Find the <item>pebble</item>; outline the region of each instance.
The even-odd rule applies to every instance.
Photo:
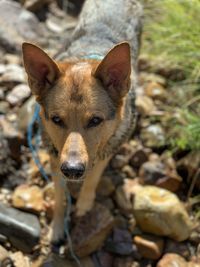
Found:
[[[164,241],[162,238],[151,235],[144,235],[140,236],[134,236],[133,240],[137,247],[140,254],[145,258],[149,259],[156,260],[160,258],[163,252],[164,245]]]
[[[161,100],[161,101],[166,99],[166,92],[163,86],[160,84],[156,82],[148,82],[146,86],[145,87],[145,92],[147,96],[152,98],[155,99]]]
[[[151,125],[146,127],[141,130],[141,135],[140,135],[144,145],[150,148],[153,148],[158,147],[164,144],[165,142],[165,136],[163,128],[158,124],[153,124]]]
[[[168,253],[166,254],[165,254],[157,264],[156,267],[175,267],[173,266],[180,267],[188,267],[188,264],[185,259],[181,256],[177,254],[173,253]]]
[[[16,64],[8,64],[7,66],[6,64],[6,69],[4,73],[1,75],[0,79],[0,83],[4,83],[2,84],[9,83],[15,84],[18,83],[24,83],[26,82],[26,78],[24,70],[22,67]]]
[[[88,255],[100,248],[113,227],[114,219],[109,210],[105,207],[98,203],[95,203],[94,207],[84,216],[77,220],[76,220],[74,228],[72,229],[71,236],[73,247],[75,252],[79,257],[83,257]]]
[[[162,86],[166,86],[167,81],[166,80],[163,76],[153,73],[145,72],[143,71],[139,73],[139,78],[142,84],[156,83]]]
[[[23,255],[23,253],[21,252],[16,252],[12,254],[11,254],[10,258],[11,258],[14,264],[14,266],[19,267],[31,267],[31,264],[28,257]]]
[[[145,232],[163,236],[167,236],[177,241],[183,241],[187,239],[190,235],[192,223],[188,214],[185,208],[176,195],[171,192],[170,191],[153,186],[138,186],[132,188],[133,198],[133,212],[137,223],[141,229]]]
[[[6,99],[10,105],[15,106],[15,105],[19,105],[26,99],[30,96],[31,92],[29,86],[25,84],[20,84],[16,86],[11,90],[13,91],[9,92],[6,98]]]
[[[12,197],[12,205],[16,208],[18,208],[33,212],[38,213],[44,210],[44,204],[43,193],[39,186],[35,186],[37,185],[30,186],[26,184],[25,184],[18,186],[14,191]]]
[[[97,252],[96,257],[99,264],[100,262],[100,266],[107,267],[111,267],[113,264],[113,255],[110,253],[106,251],[102,250],[101,250]]]
[[[150,157],[150,161],[145,162],[141,167],[139,171],[139,176],[141,179],[143,184],[147,184],[154,185],[161,187],[170,191],[175,192],[179,189],[180,185],[181,185],[182,179],[177,173],[175,166],[175,164],[171,164],[171,165],[167,164],[167,162],[162,162],[159,157],[152,157],[156,155],[154,154],[153,153]],[[171,159],[168,159],[168,164],[170,160]]]
[[[31,214],[26,213],[10,207],[8,205],[0,204],[0,234],[5,235],[12,244],[12,245],[20,250],[28,253],[32,251],[33,247],[38,243],[40,235],[40,225],[38,220],[36,216]]]
[[[156,107],[152,99],[147,96],[143,95],[138,95],[136,99],[136,100],[135,104],[139,114],[141,114],[143,116],[150,116],[156,109]]]
[[[126,176],[126,178],[135,178],[136,177],[136,173],[133,168],[129,165],[125,165],[122,169],[122,171]]]
[[[147,160],[148,162],[148,153],[144,148],[140,148],[136,150],[132,156],[130,160],[130,163],[133,168],[140,168],[140,166],[146,162]]]
[[[21,52],[21,45],[23,41],[27,41],[40,43],[44,42],[44,38],[46,35],[46,31],[44,27],[40,23],[36,16],[32,13],[23,8],[20,3],[14,1],[8,0],[0,0],[0,12],[1,22],[0,26],[1,38],[0,47],[7,52],[10,53],[17,52],[15,51]]]
[[[27,130],[27,127],[30,122],[32,118],[34,113],[34,109],[36,102],[35,103],[35,99],[32,95],[27,101],[26,100],[20,108],[18,112],[18,119],[17,121],[19,130],[25,134]]]
[[[189,259],[191,255],[189,247],[187,243],[188,242],[178,242],[171,239],[167,239],[165,243],[165,247],[164,252],[167,253],[175,253],[180,255],[184,257],[185,258]]]
[[[8,102],[4,101],[0,101],[0,114],[7,114],[9,111],[9,106]]]
[[[133,251],[132,238],[130,232],[124,229],[115,228],[113,232],[113,236],[111,240],[107,240],[105,246],[106,250],[112,253],[123,256],[127,256],[131,254]]]
[[[4,247],[0,245],[0,267],[2,262],[3,263],[7,258],[8,260],[9,254],[9,253]]]

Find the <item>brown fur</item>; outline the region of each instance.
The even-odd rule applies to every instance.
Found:
[[[24,63],[27,74],[30,87],[37,100],[41,107],[41,111],[40,115],[42,119],[44,140],[51,155],[51,159],[52,173],[60,175],[54,175],[53,179],[55,184],[55,196],[56,202],[54,216],[53,241],[58,241],[64,237],[64,208],[65,190],[61,185],[60,180],[63,175],[60,170],[62,164],[71,160],[78,161],[85,165],[85,172],[79,181],[83,181],[78,197],[76,205],[76,212],[77,216],[82,216],[91,209],[95,198],[95,191],[102,173],[112,155],[119,147],[131,134],[135,117],[134,112],[134,95],[135,77],[131,79],[131,73],[134,77],[134,67],[131,72],[131,63],[130,47],[128,43],[124,42],[116,45],[104,56],[103,60],[93,60],[88,57],[75,59],[66,59],[61,62],[52,60],[46,53],[36,46],[27,43],[23,44],[23,49]],[[97,127],[87,127],[92,117],[99,117],[103,120]],[[51,119],[56,116],[62,121],[59,125],[54,123]]]

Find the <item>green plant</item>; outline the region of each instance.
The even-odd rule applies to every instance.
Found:
[[[182,109],[181,114],[183,120],[174,119],[172,125],[168,125],[170,142],[174,147],[178,147],[182,149],[200,149],[200,69],[200,22],[200,0],[144,0],[145,12],[145,24],[143,38],[143,53],[147,54],[150,60],[154,62],[154,69],[162,67],[168,69],[181,70],[184,74],[181,82],[168,81],[170,99],[171,113],[173,113],[175,108]]]

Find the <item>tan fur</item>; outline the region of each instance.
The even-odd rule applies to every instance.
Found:
[[[62,239],[64,235],[64,203],[65,197],[64,193],[65,189],[61,185],[60,179],[63,175],[60,170],[62,163],[68,161],[73,153],[79,161],[84,164],[86,169],[83,176],[84,181],[80,191],[76,206],[76,216],[82,216],[91,209],[95,198],[95,191],[102,173],[108,162],[112,154],[105,157],[101,156],[108,145],[108,142],[125,117],[125,98],[129,89],[131,68],[130,61],[130,51],[128,43],[122,43],[113,48],[102,61],[93,60],[89,59],[85,60],[72,60],[64,62],[56,62],[51,59],[40,49],[30,44],[24,44],[23,48],[24,56],[24,63],[28,75],[30,87],[41,107],[40,114],[45,131],[54,146],[58,152],[57,156],[51,154],[52,173],[57,174],[53,176],[55,187],[55,199],[56,203],[55,207],[53,233],[53,240],[56,241]],[[87,128],[88,122],[94,116],[102,117],[103,121],[98,127]],[[62,121],[62,126],[54,124],[51,119],[54,116],[58,116]],[[36,53],[34,56],[32,50]]]

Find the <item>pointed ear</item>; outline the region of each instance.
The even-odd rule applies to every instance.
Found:
[[[117,45],[113,48],[111,49],[98,66],[95,72],[94,73],[94,77],[100,79],[108,93],[114,101],[119,102],[122,97],[128,92],[130,84],[131,64],[130,47],[128,43],[124,42]]]
[[[59,69],[57,65],[43,50],[36,46],[32,44],[28,43],[23,43],[22,48],[24,64],[25,69],[28,75],[28,79],[30,87],[32,90],[34,94],[39,95],[46,89],[51,87],[58,77],[59,77],[60,73]]]

